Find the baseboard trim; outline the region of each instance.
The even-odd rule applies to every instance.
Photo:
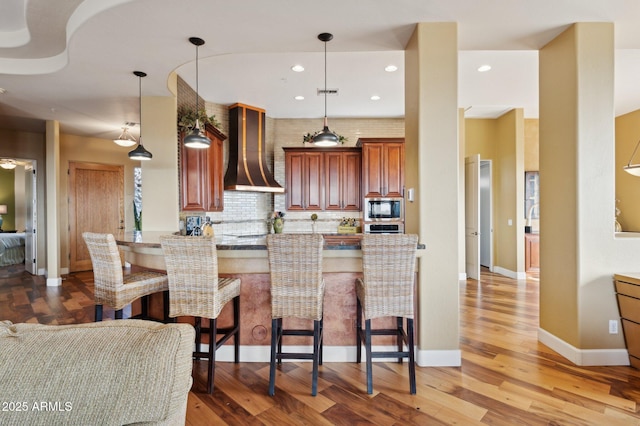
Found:
[[[46,286],[49,287],[56,287],[61,286],[62,282],[62,278],[60,277],[56,278],[47,278],[46,282]]]
[[[497,266],[493,268],[492,272],[494,272],[498,274],[506,276],[513,279],[519,280],[523,280],[527,278],[527,276],[525,272],[517,272],[513,271]]]
[[[461,350],[417,350],[416,362],[419,367],[457,367],[461,366]]]
[[[628,353],[627,349],[589,349],[583,350],[575,347],[543,329],[538,328],[538,340],[558,353],[565,358],[577,365],[582,366],[626,366],[630,365]]]

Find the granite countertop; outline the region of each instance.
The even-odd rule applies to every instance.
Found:
[[[254,235],[236,235],[224,234],[215,236],[217,249],[220,250],[266,250],[266,234]],[[164,231],[127,231],[114,236],[118,245],[131,247],[160,248],[160,236],[172,234],[176,234],[178,232]],[[341,242],[334,244],[325,244],[325,250],[360,250],[360,244],[353,241],[353,235],[349,235],[349,243]],[[326,234],[329,236],[338,236],[341,234]]]

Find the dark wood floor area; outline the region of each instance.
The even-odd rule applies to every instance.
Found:
[[[285,363],[278,377],[276,395],[268,397],[268,363],[219,363],[216,372],[216,388],[212,397],[202,392],[206,383],[205,362],[194,363],[194,387],[189,397],[187,425],[355,425],[359,424],[392,425],[640,425],[640,372],[630,367],[577,367],[537,341],[538,315],[538,282],[535,277],[519,282],[483,270],[481,282],[470,280],[460,285],[462,367],[417,368],[418,395],[409,395],[406,364],[376,363],[374,369],[374,395],[366,395],[365,366],[352,363],[326,363],[321,367],[317,398],[310,396],[310,363]],[[18,267],[0,268],[0,320],[57,324],[93,321],[92,272],[85,272],[65,276],[61,288],[46,288],[43,277],[33,277]]]

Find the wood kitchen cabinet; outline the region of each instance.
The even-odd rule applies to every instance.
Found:
[[[286,204],[287,210],[321,210],[323,203],[322,184],[323,162],[323,152],[296,151],[292,152],[286,149],[285,154],[285,174]]]
[[[286,147],[285,152],[285,168],[286,206],[287,210],[348,210],[359,211],[361,204],[360,180],[361,176],[361,153],[359,148],[294,148]]]
[[[361,165],[362,159],[360,150],[354,151],[333,151],[324,153],[325,174],[324,172],[325,197],[324,210],[359,211],[361,206]]]
[[[539,259],[539,234],[525,233],[525,272],[535,271],[539,271],[540,266]]]
[[[224,207],[223,166],[223,142],[227,137],[211,125],[207,124],[204,131],[211,140],[211,147],[204,149],[186,148],[181,141],[185,135],[181,135],[180,147],[181,169],[181,210],[186,211],[222,211]]]
[[[362,190],[365,197],[404,197],[404,138],[360,138],[356,145],[362,147]]]

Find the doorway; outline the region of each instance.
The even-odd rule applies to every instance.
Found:
[[[116,234],[124,227],[124,166],[93,163],[70,162],[69,167],[69,235],[70,259],[69,266],[70,272],[88,270],[92,269],[91,259],[82,236],[85,231]]]
[[[493,240],[492,217],[492,162],[489,160],[481,160],[480,163],[480,242],[480,265],[487,268],[493,272]]]

